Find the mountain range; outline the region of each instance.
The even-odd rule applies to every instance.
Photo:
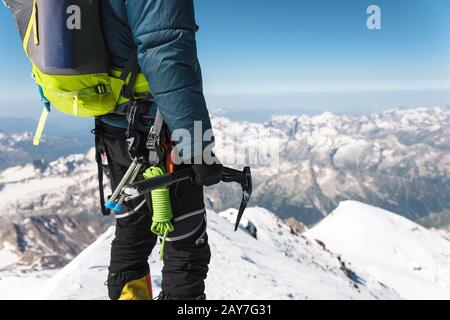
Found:
[[[269,123],[236,122],[225,118],[212,117],[217,143],[216,152],[225,164],[239,168],[250,161],[252,167],[255,184],[252,204],[267,208],[285,218],[293,217],[309,225],[318,222],[342,200],[357,200],[390,210],[430,227],[449,225],[450,219],[450,108],[420,108],[389,110],[369,115],[352,116],[327,113],[317,116],[274,116]],[[36,148],[31,145],[32,133],[0,133],[0,170],[13,166],[24,165],[13,170],[28,172],[31,164],[43,173],[48,165],[60,157],[87,152],[93,142],[72,137],[45,136],[40,147]],[[221,184],[208,190],[208,205],[218,211],[237,206],[240,198],[239,191],[235,186]],[[93,156],[90,152],[81,161],[89,166],[86,173],[90,173],[93,181],[96,171],[93,165]],[[68,170],[78,172],[76,163],[68,163],[61,157],[59,166],[69,166]],[[270,146],[276,146],[276,158],[263,158]],[[24,179],[39,179],[41,174],[37,173]],[[10,177],[8,181],[15,184],[16,179]],[[5,182],[3,178],[0,182],[0,191]],[[54,171],[48,171],[43,175],[50,176]],[[257,158],[250,156],[256,154]]]
[[[389,110],[369,115],[356,116],[325,114],[317,116],[275,116],[267,123],[234,122],[225,118],[213,118],[217,140],[227,142],[217,148],[217,155],[226,162],[244,149],[251,153],[265,153],[269,146],[278,146],[279,162],[277,166],[267,166],[262,160],[252,166],[255,183],[252,203],[266,208],[285,218],[292,216],[309,225],[318,222],[342,200],[357,200],[398,213],[413,220],[420,220],[432,215],[434,219],[427,222],[430,226],[445,225],[445,218],[440,224],[439,218],[448,216],[450,207],[450,108],[417,108],[419,109]],[[219,210],[229,207],[231,203],[229,198],[235,198],[237,190],[220,184],[211,191],[211,203]]]
[[[326,113],[319,116],[274,116],[271,122],[263,123],[237,122],[214,116],[213,121],[218,142],[217,152],[225,164],[241,168],[243,164],[234,164],[231,158],[242,150],[255,150],[261,154],[272,144],[279,146],[279,164],[274,167],[262,161],[252,165],[254,180],[254,189],[251,205],[267,208],[299,233],[305,230],[305,225],[312,226],[323,219],[344,200],[356,200],[395,212],[428,228],[437,228],[445,236],[450,225],[450,110],[445,108],[394,110],[364,116],[348,116]],[[41,148],[31,146],[32,133],[2,133],[0,136],[0,202],[3,208],[0,218],[0,262],[0,273],[58,270],[69,262],[109,228],[114,219],[101,216],[98,201],[98,185],[92,143],[75,137],[45,136]],[[239,187],[228,184],[222,184],[206,189],[206,204],[211,209],[218,213],[238,206],[241,198]],[[227,137],[227,144],[220,146],[220,140]]]

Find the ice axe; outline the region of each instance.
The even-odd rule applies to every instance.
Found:
[[[124,187],[122,192],[126,201],[136,198],[161,187],[169,186],[175,183],[188,180],[192,181],[195,175],[192,168],[187,168],[150,179],[132,183]],[[239,183],[242,188],[242,199],[236,220],[235,227],[235,232],[238,229],[240,222],[251,196],[252,190],[252,179],[250,167],[246,167],[241,171],[224,166],[221,181],[228,183],[231,182]]]

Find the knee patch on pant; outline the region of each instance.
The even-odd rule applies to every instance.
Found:
[[[150,274],[148,269],[137,272],[135,271],[120,272],[116,273],[109,273],[107,283],[109,296],[111,300],[152,300],[153,298]]]

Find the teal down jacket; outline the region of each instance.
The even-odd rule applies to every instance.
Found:
[[[113,67],[120,68],[124,67],[133,50],[137,48],[139,66],[149,82],[156,104],[169,128],[173,132],[178,129],[184,129],[190,132],[192,143],[194,135],[194,121],[202,121],[202,133],[211,128],[211,124],[203,93],[201,70],[197,56],[196,37],[197,25],[195,19],[193,0],[106,0],[101,2],[102,21],[107,45],[111,55]],[[124,126],[124,123],[116,122],[107,117],[102,117],[103,121],[116,126]],[[209,142],[202,143],[203,147]],[[180,144],[186,143],[181,140]]]

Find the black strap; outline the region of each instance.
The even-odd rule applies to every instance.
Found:
[[[138,152],[140,145],[141,140],[140,136],[137,132],[136,127],[136,123],[140,116],[141,108],[139,108],[139,102],[130,100],[130,107],[127,113],[127,119],[128,125],[126,131],[126,138],[128,146],[128,152],[131,159],[136,159],[138,156]]]
[[[138,108],[139,104],[135,99],[134,94],[134,89],[140,69],[137,58],[137,49],[134,49],[126,65],[123,69],[120,79],[125,82],[127,81],[128,77],[130,77],[128,82],[122,89],[121,95],[127,99],[129,99],[127,109],[127,116],[128,126],[126,132],[128,147],[128,152],[133,160],[136,156],[136,151],[138,150],[140,143],[140,138],[138,134],[136,134],[136,122],[142,113],[141,108]]]
[[[137,58],[137,49],[134,49],[130,56],[130,57],[126,65],[123,69],[122,73],[119,79],[125,82],[131,74],[130,80],[129,80],[128,84],[124,85],[121,95],[127,99],[131,99],[133,96],[134,87],[136,83],[137,77],[140,69]]]
[[[95,127],[94,131],[95,137],[95,150],[96,154],[95,154],[97,166],[98,173],[99,193],[101,211],[104,216],[110,216],[111,210],[106,208],[105,203],[104,189],[103,182],[103,167],[102,160],[101,156],[102,152],[106,152],[105,144],[104,143],[102,134],[101,120],[97,118],[95,120]]]
[[[159,149],[159,145],[161,133],[164,121],[161,112],[158,107],[155,119],[153,125],[150,129],[147,140],[146,145],[147,149],[149,150],[149,154],[148,159],[150,165],[156,165],[160,163],[162,157],[161,153]]]

